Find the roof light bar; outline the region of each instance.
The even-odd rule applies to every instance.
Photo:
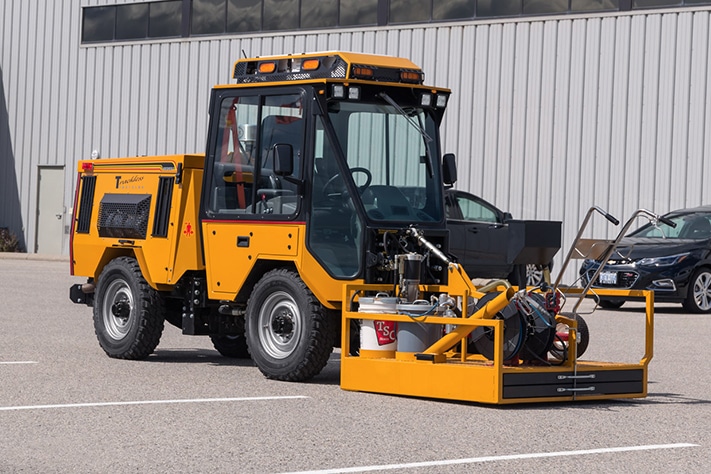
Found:
[[[408,60],[397,58],[388,58],[381,56],[342,52],[330,52],[288,56],[274,56],[262,58],[242,59],[235,63],[233,71],[233,77],[239,83],[285,82],[290,81],[320,79],[356,79],[382,82],[416,84],[424,84],[424,73]]]

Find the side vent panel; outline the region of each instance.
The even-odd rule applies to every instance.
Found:
[[[90,231],[90,224],[93,208],[96,180],[96,176],[83,176],[81,179],[81,186],[80,207],[76,225],[76,233],[81,233],[88,234]]]
[[[170,221],[170,211],[172,199],[172,195],[175,179],[174,177],[161,177],[159,183],[157,195],[156,207],[152,233],[152,237],[167,237],[169,221]]]
[[[134,239],[146,239],[151,199],[151,195],[143,194],[104,194],[100,204],[98,225],[99,237],[106,237]]]

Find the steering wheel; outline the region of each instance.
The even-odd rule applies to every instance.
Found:
[[[358,186],[361,192],[365,189],[371,184],[372,180],[372,175],[370,171],[366,168],[360,167],[354,167],[349,170],[352,176],[356,173],[362,173],[366,175],[366,181],[364,185]],[[322,191],[324,195],[332,194],[328,192],[328,191],[340,177],[340,173],[337,173],[329,179],[324,185]],[[341,187],[345,188],[345,184]]]

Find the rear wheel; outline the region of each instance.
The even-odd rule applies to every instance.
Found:
[[[333,323],[328,316],[328,312],[318,301],[296,272],[284,269],[277,269],[266,273],[255,286],[247,304],[246,319],[246,336],[250,354],[258,367],[267,378],[288,381],[302,381],[307,380],[318,374],[326,364],[333,349],[334,342],[331,327]]]
[[[695,313],[707,313],[711,312],[711,272],[706,268],[701,268],[696,271],[691,278],[687,296],[685,300],[682,304],[687,311]]]
[[[147,358],[158,345],[164,326],[163,301],[157,291],[150,287],[144,278],[136,259],[127,257],[119,257],[108,263],[104,268],[97,283],[93,317],[96,336],[102,348],[110,357],[135,360]]]
[[[209,335],[215,349],[222,355],[226,357],[245,359],[250,357],[244,330],[245,330],[244,318],[239,317],[234,320],[235,334],[225,335]]]

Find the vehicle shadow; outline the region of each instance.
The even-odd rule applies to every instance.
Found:
[[[145,360],[149,362],[170,364],[175,363],[207,363],[212,365],[227,366],[252,366],[254,365],[251,359],[244,359],[225,357],[215,350],[191,348],[176,348],[164,349],[158,348]]]
[[[164,349],[158,348],[144,361],[159,364],[208,364],[212,366],[252,367],[256,370],[258,370],[254,362],[249,358],[243,358],[245,359],[225,357],[215,350],[194,348],[168,348]],[[308,381],[302,383],[330,385],[336,385],[340,384],[340,353],[332,353],[326,365],[321,372]]]

